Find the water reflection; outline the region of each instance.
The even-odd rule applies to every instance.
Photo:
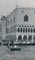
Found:
[[[7,53],[11,55],[9,56],[11,56],[13,60],[15,59],[16,60],[24,60],[22,59],[27,60],[33,60],[31,59],[35,60],[35,46],[21,46],[21,51],[10,51],[9,49]]]
[[[22,52],[22,54],[26,52],[29,53],[29,52],[33,52],[34,51],[35,53],[35,46],[21,46],[21,51],[12,51],[8,50],[8,53],[13,54],[21,54]]]

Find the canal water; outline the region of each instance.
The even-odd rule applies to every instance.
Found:
[[[9,56],[11,56],[13,60],[35,60],[35,46],[21,46],[21,51],[10,51],[9,49],[7,53],[11,55]]]

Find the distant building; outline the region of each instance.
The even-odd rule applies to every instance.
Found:
[[[2,23],[0,18],[0,40],[1,42],[2,31]]]
[[[1,39],[4,43],[6,31],[6,18],[7,17],[3,16],[1,18],[2,30],[2,34]]]
[[[17,9],[13,9],[15,10],[7,16],[7,24],[6,35],[6,39],[12,41],[10,40],[17,41],[29,42],[30,41],[31,43],[35,42],[35,8],[15,8]]]

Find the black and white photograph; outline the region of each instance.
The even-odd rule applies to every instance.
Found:
[[[0,60],[35,60],[35,0],[0,0]]]

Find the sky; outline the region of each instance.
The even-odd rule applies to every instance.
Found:
[[[35,0],[18,0],[18,3],[17,3],[19,7],[29,7],[27,8],[32,7],[34,8],[35,6]]]
[[[0,0],[0,15],[5,15],[6,16],[11,13],[16,6],[17,4],[17,7],[24,7],[22,8],[27,7],[29,7],[27,8],[32,7],[34,8],[35,6],[35,0]]]
[[[16,6],[16,0],[0,0],[0,15],[5,15],[5,16],[9,14]]]

